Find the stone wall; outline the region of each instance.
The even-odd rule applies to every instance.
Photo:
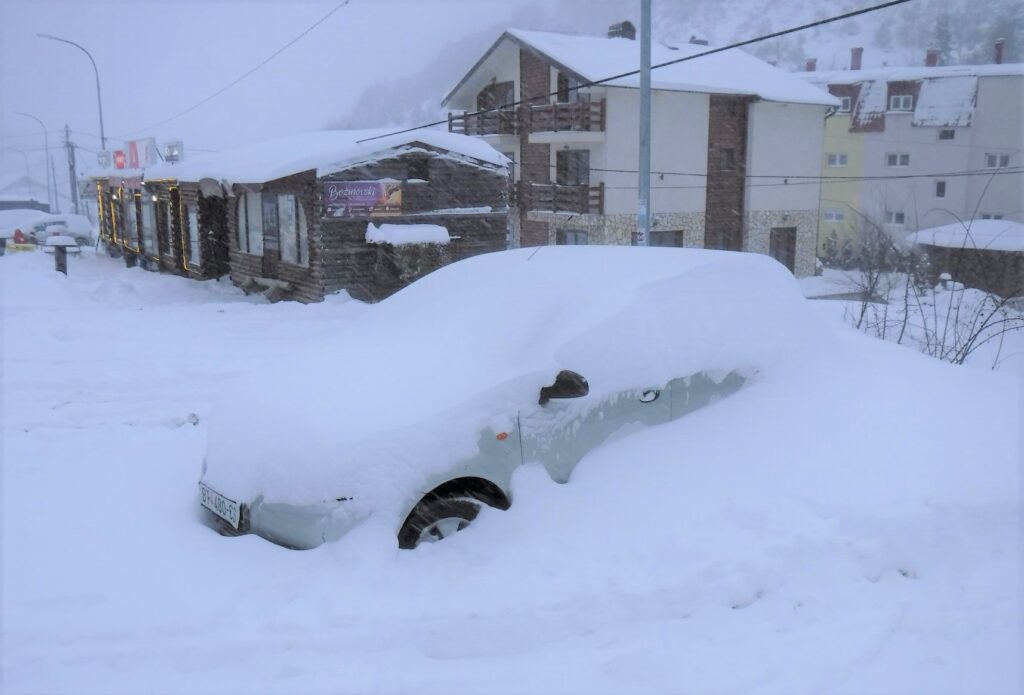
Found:
[[[815,208],[811,210],[765,211],[751,211],[746,214],[745,225],[746,230],[744,244],[742,250],[756,253],[769,254],[771,232],[771,228],[795,227],[797,231],[794,274],[798,277],[814,276],[817,256],[817,234],[818,212]]]
[[[533,211],[529,213],[529,218],[533,223],[546,225],[546,244],[556,244],[558,230],[571,230],[586,231],[588,235],[588,243],[592,245],[631,245],[637,228],[637,216],[632,214],[604,215],[542,212]],[[683,247],[702,248],[704,244],[704,214],[699,212],[678,212],[676,213],[653,213],[652,218],[652,232],[682,230]]]

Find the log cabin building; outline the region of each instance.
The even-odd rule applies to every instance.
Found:
[[[138,176],[96,177],[101,208],[107,212],[101,220],[101,236],[107,248],[149,268],[199,279],[226,276],[248,292],[262,292],[271,300],[319,301],[328,294],[344,290],[357,299],[376,302],[443,264],[473,255],[506,248],[509,184],[506,158],[481,140],[447,132],[425,130],[393,136],[379,131],[325,131],[288,136],[181,163],[157,165]],[[430,225],[447,231],[445,244],[435,234],[429,243],[368,242],[367,230],[382,225]]]

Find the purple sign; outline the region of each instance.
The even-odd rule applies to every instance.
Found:
[[[323,184],[323,193],[325,217],[363,217],[385,215],[397,215],[401,213],[402,201],[402,190],[400,182],[363,181],[328,181]]]

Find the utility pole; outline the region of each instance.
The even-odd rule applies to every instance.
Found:
[[[70,129],[66,123],[65,130],[65,144],[67,152],[67,158],[69,170],[71,197],[75,213],[80,215],[78,189],[76,172],[75,155],[75,146],[70,139]]]
[[[49,170],[52,178],[53,196],[53,210],[50,211],[54,213],[59,213],[61,212],[59,200],[59,196],[56,177],[56,170],[53,155],[48,152],[47,155],[49,159]]]
[[[651,90],[650,83],[651,61],[651,0],[641,0],[641,60],[640,83],[639,180],[639,192],[636,245],[641,246],[649,245],[650,227],[650,177],[651,137]]]

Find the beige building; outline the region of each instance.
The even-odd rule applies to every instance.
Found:
[[[1022,110],[1024,103],[1024,64],[994,64],[965,66],[937,66],[937,52],[929,51],[922,66],[861,69],[861,49],[854,49],[850,70],[799,73],[808,83],[828,90],[842,102],[840,108],[827,122],[821,172],[827,179],[822,187],[820,244],[823,248],[830,238],[842,244],[859,240],[865,226],[881,228],[899,242],[910,232],[973,218],[1022,221],[1022,152],[1024,145]],[[996,60],[1001,59],[1002,51],[997,45]]]
[[[814,273],[818,215],[820,162],[826,115],[840,103],[823,90],[740,51],[734,50],[655,68],[652,73],[651,244],[715,248],[770,253],[800,276]],[[631,244],[637,229],[639,136],[639,76],[625,74],[639,69],[639,46],[630,23],[621,23],[603,37],[507,30],[468,72],[446,98],[450,130],[482,137],[516,162],[513,173],[518,214],[513,216],[512,246],[554,244]],[[652,66],[708,51],[706,45],[693,44],[652,46]]]

